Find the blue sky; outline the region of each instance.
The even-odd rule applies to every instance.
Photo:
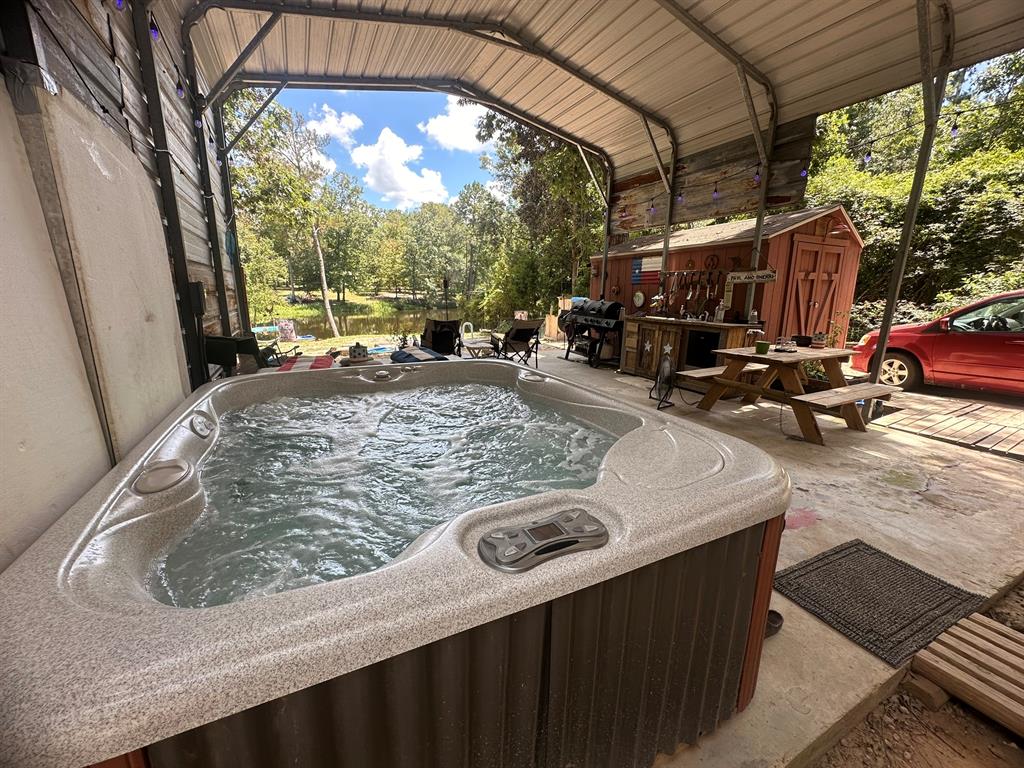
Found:
[[[489,150],[475,139],[475,124],[484,109],[476,105],[459,106],[455,98],[435,93],[412,93],[286,89],[278,98],[279,103],[304,115],[313,129],[331,138],[326,150],[328,164],[355,177],[363,188],[365,199],[382,207],[410,210],[425,202],[449,202],[471,181],[491,182],[491,175],[480,167],[480,157]]]

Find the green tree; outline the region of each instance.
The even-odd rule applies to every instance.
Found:
[[[1019,126],[1024,125],[1024,53],[1016,53],[958,73],[951,79],[909,255],[901,298],[922,305],[931,305],[941,293],[957,289],[978,274],[1006,272],[1020,264],[1024,246],[1024,144]],[[865,240],[857,286],[857,300],[868,302],[883,298],[897,250],[921,131],[920,86],[914,86],[820,117],[806,198],[811,205],[842,202]],[[863,161],[870,147],[871,162]]]

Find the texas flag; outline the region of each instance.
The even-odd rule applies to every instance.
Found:
[[[659,278],[661,263],[661,255],[634,258],[632,262],[631,279],[632,284],[647,283],[657,283]]]

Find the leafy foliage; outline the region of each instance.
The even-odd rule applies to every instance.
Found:
[[[1002,273],[1020,264],[1024,250],[1024,80],[1024,52],[1005,56],[972,70],[960,71],[951,80],[912,241],[901,297],[918,304],[931,305],[941,295],[983,273]],[[820,117],[807,197],[810,205],[842,202],[865,239],[857,288],[857,300],[870,302],[884,297],[898,245],[920,137],[920,127],[907,128],[923,119],[919,86],[911,87]],[[864,162],[869,149],[872,160]]]

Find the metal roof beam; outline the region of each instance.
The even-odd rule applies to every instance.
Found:
[[[601,186],[585,153],[582,147],[577,144],[577,148],[579,152],[581,159],[584,164],[594,186],[599,194],[607,207],[609,205],[609,201],[605,194],[604,190]]]
[[[662,7],[723,56],[734,64],[742,66],[745,72],[754,80],[764,87],[770,94],[770,100],[774,105],[774,88],[769,78],[717,35],[708,28],[691,13],[680,5],[676,0],[656,0]]]
[[[505,116],[532,126],[586,152],[598,158],[607,169],[612,167],[611,159],[605,151],[536,117],[521,112],[511,105],[484,92],[461,80],[453,79],[381,78],[354,76],[313,76],[299,77],[284,73],[269,74],[246,74],[236,79],[229,87],[229,91],[248,88],[285,86],[291,88],[331,88],[427,91],[438,92],[458,96],[481,104]]]
[[[646,134],[659,176],[668,195],[671,196],[672,190],[671,185],[666,175],[661,158],[646,117],[641,116],[641,120]],[[676,146],[673,140],[673,151]],[[672,171],[674,173],[673,167]]]
[[[281,13],[273,13],[261,27],[235,60],[225,71],[217,82],[203,98],[204,107],[215,102],[227,86],[234,78],[262,42],[276,26],[281,18]]]
[[[222,150],[225,155],[230,152],[233,148],[259,118],[267,108],[280,93],[287,84],[283,84],[277,85],[273,91],[258,108],[232,139],[227,144],[223,146]]]
[[[740,64],[736,64],[736,68],[741,90],[748,112],[748,117],[753,128],[753,134],[760,162],[765,167],[768,163],[768,157],[763,139],[761,133],[760,124],[753,101],[750,90],[746,72]]]
[[[446,18],[436,16],[372,12],[352,9],[284,5],[266,0],[200,0],[184,14],[182,22],[182,41],[187,53],[192,49],[191,30],[212,8],[286,14],[327,19],[336,19],[374,23],[429,27],[452,30],[492,44],[499,45],[546,61],[635,113],[648,119],[664,131],[672,143],[676,143],[674,130],[666,119],[639,104],[625,94],[596,79],[547,48],[498,23]]]

